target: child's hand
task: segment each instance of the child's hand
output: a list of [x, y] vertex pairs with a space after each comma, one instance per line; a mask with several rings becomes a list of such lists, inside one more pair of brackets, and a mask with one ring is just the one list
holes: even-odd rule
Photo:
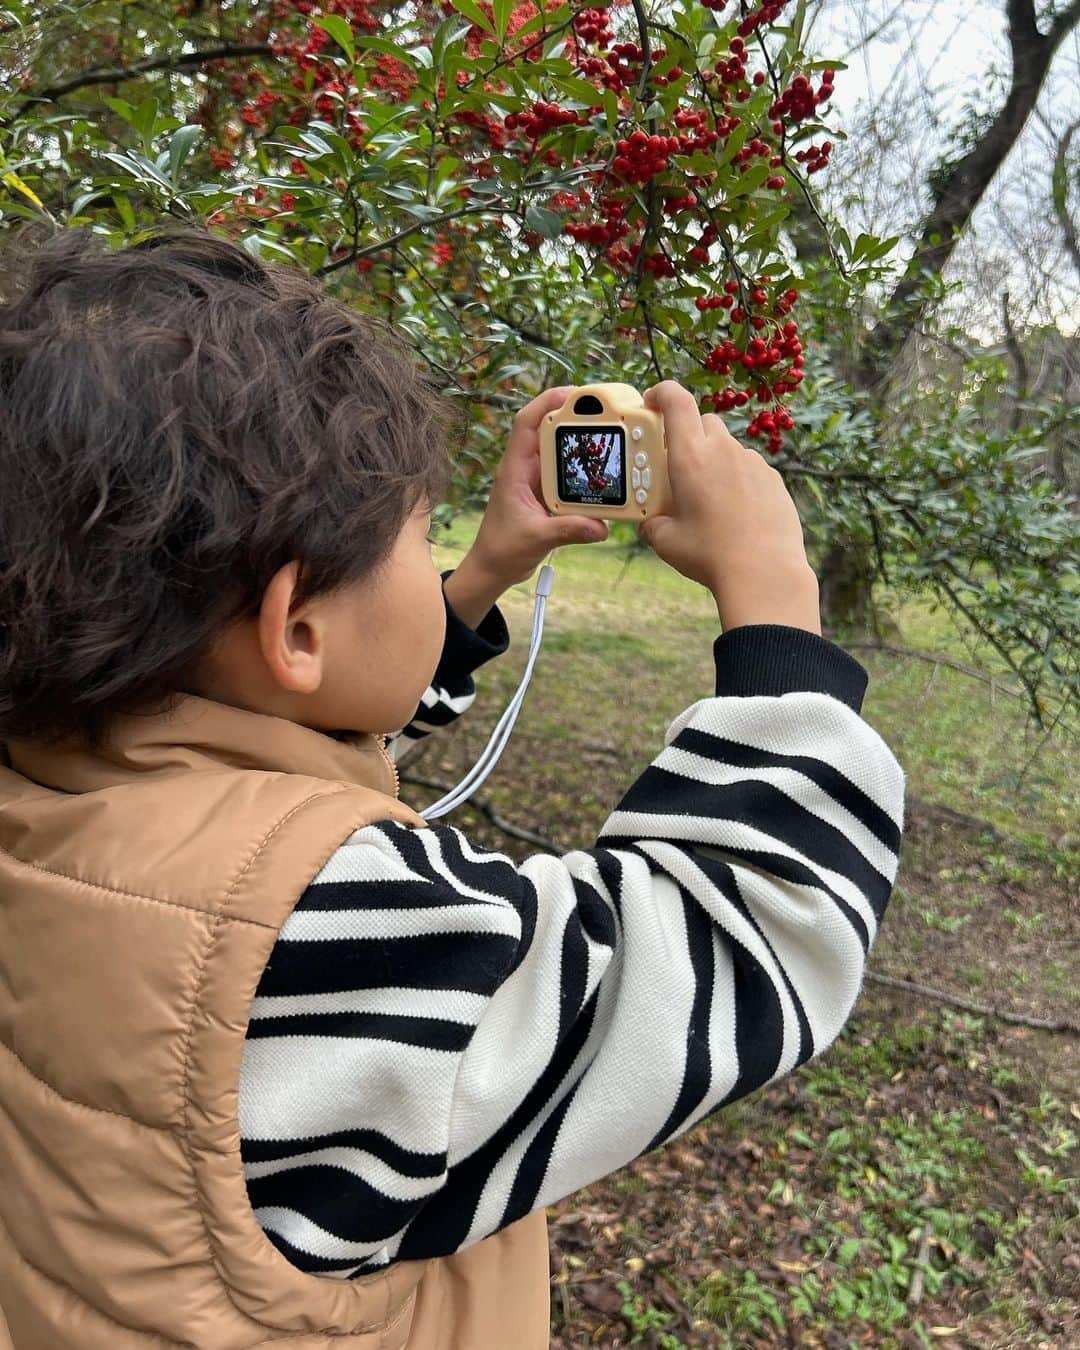
[[755, 451], [741, 446], [717, 414], [700, 414], [695, 395], [673, 380], [665, 380], [643, 393], [646, 406], [663, 414], [667, 447], [667, 464], [674, 505], [672, 515], [656, 515], [642, 522], [638, 532], [660, 557], [682, 574], [706, 586], [714, 596], [724, 631], [746, 624], [775, 624], [798, 627], [821, 634], [818, 581], [807, 560], [799, 514], [780, 474]]
[[522, 408], [515, 417], [506, 452], [495, 475], [488, 502], [477, 536], [467, 556], [473, 564], [500, 581], [503, 589], [527, 579], [554, 547], [573, 543], [596, 542], [607, 539], [608, 531], [605, 521], [581, 516], [550, 516], [542, 499], [538, 428], [545, 415], [561, 407], [574, 386], [550, 388]]

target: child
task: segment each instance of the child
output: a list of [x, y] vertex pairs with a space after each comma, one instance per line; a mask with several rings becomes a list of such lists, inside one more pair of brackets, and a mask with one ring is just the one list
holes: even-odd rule
[[[896, 872], [905, 779], [891, 751], [859, 715], [867, 673], [820, 633], [817, 588], [794, 505], [776, 472], [671, 380], [646, 394], [665, 420], [675, 512], [641, 527], [657, 554], [716, 598], [715, 696], [694, 696], [588, 848], [514, 862], [420, 816], [397, 798], [396, 752], [462, 713], [473, 700], [472, 672], [509, 642], [496, 600], [559, 544], [605, 537], [602, 522], [549, 516], [539, 500], [538, 423], [569, 391], [547, 390], [518, 413], [475, 543], [452, 573], [436, 572], [425, 533], [446, 481], [449, 404], [424, 383], [397, 332], [332, 300], [311, 280], [202, 233], [177, 231], [111, 254], [77, 231], [57, 236], [34, 257], [25, 286], [0, 309], [0, 909], [0, 1301], [16, 1350], [115, 1350], [145, 1346], [532, 1350], [549, 1343], [545, 1208], [823, 1051], [849, 1016]], [[630, 716], [640, 699], [624, 671]]]

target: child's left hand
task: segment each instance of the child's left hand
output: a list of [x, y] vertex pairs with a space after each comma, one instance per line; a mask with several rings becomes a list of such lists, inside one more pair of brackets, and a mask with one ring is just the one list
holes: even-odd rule
[[568, 544], [603, 541], [609, 535], [605, 521], [583, 516], [550, 516], [542, 498], [538, 429], [544, 416], [562, 406], [574, 386], [563, 386], [547, 390], [522, 408], [515, 417], [506, 451], [495, 476], [481, 525], [467, 557], [506, 588], [527, 579], [554, 547]]

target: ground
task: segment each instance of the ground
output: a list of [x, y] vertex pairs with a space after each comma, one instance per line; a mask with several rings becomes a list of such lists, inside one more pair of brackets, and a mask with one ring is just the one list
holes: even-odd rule
[[[1080, 1188], [1075, 1179], [1080, 1112], [1079, 1038], [978, 1015], [868, 981], [841, 1039], [815, 1062], [550, 1210], [553, 1347], [845, 1347], [1063, 1347], [1080, 1345]], [[1080, 842], [1076, 744], [1031, 728], [1004, 675], [987, 684], [948, 667], [852, 647], [871, 675], [863, 715], [891, 747], [907, 773], [907, 817], [897, 887], [869, 969], [1036, 1018], [1080, 1022]], [[566, 847], [588, 846], [623, 791], [662, 746], [665, 727], [689, 702], [712, 693], [712, 640], [719, 630], [711, 597], [647, 555], [625, 566], [617, 544], [560, 549], [544, 641], [517, 728], [496, 770], [476, 795], [507, 821]], [[531, 584], [508, 591], [501, 604], [512, 631], [511, 650], [478, 673], [478, 701], [458, 728], [405, 770], [403, 796], [418, 807], [438, 795], [409, 776], [454, 784], [475, 760], [521, 676], [532, 618]], [[878, 595], [900, 628], [889, 641], [995, 671], [1001, 668], [926, 603]], [[522, 859], [537, 847], [501, 831], [473, 801], [448, 818], [476, 842]], [[476, 523], [460, 518], [437, 555], [439, 567], [453, 566]]]

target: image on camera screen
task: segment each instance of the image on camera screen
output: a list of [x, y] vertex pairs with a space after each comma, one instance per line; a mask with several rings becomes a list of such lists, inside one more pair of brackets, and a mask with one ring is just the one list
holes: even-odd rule
[[558, 474], [558, 496], [565, 502], [606, 505], [625, 505], [626, 499], [625, 437], [623, 428], [596, 426], [563, 426], [556, 428], [556, 458]]

